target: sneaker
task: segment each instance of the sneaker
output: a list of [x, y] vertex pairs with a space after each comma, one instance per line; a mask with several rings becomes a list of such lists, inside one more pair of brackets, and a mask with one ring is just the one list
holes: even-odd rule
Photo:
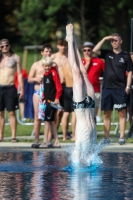
[[109, 138], [105, 138], [101, 141], [105, 144], [107, 144], [111, 143], [111, 140]]
[[125, 139], [121, 138], [119, 140], [119, 144], [121, 145], [125, 144]]

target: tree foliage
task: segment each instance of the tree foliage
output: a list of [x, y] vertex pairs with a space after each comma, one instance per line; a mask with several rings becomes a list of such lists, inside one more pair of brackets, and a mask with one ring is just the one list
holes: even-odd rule
[[18, 8], [20, 8], [21, 2], [21, 0], [0, 0], [0, 38], [13, 38], [15, 39], [19, 33], [18, 31], [17, 22], [16, 18], [15, 13]]
[[[74, 24], [75, 30], [78, 37], [78, 43], [81, 44], [85, 41], [91, 41], [96, 43], [103, 37], [112, 33], [113, 32], [117, 32], [121, 34], [124, 41], [123, 46], [127, 51], [129, 49], [130, 37], [130, 22], [133, 15], [133, 0], [123, 0], [119, 1], [113, 0], [92, 0], [94, 1], [86, 0], [48, 0], [50, 1], [44, 0], [0, 0], [0, 6], [1, 10], [0, 15], [0, 36], [3, 37], [3, 35], [11, 37], [15, 35], [16, 36], [20, 33], [23, 39], [24, 44], [43, 44], [41, 43], [52, 41], [57, 39], [57, 37], [65, 37], [65, 28], [66, 24], [70, 22]], [[18, 28], [20, 31], [18, 33]]]
[[[48, 0], [50, 1], [38, 0], [33, 1], [31, 0], [23, 0], [21, 7], [21, 11], [17, 14], [19, 22], [19, 29], [20, 29], [23, 36], [24, 41], [28, 43], [37, 44], [39, 44], [45, 41], [47, 41], [51, 39], [54, 39], [54, 35], [57, 29], [62, 26], [62, 20], [63, 18], [63, 22], [67, 21], [67, 18], [65, 14], [65, 9], [70, 6], [69, 5], [71, 1], [61, 0]], [[63, 12], [64, 9], [64, 14]]]
[[100, 18], [99, 21], [99, 32], [101, 37], [108, 35], [109, 35], [114, 32], [117, 32], [122, 36], [123, 40], [123, 48], [127, 50], [129, 50], [130, 42], [130, 25], [131, 19], [133, 16], [133, 1], [131, 0], [122, 0], [117, 2], [114, 0], [108, 0], [106, 1], [102, 0], [102, 2], [100, 8], [100, 13], [103, 13]]

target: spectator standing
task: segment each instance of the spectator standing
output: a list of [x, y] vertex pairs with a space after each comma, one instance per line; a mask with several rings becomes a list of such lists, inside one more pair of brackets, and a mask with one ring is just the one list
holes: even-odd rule
[[[129, 98], [129, 108], [127, 110], [127, 119], [129, 119], [130, 125], [132, 124], [133, 120], [133, 77], [132, 75], [132, 80], [130, 92], [129, 96], [128, 100]], [[133, 64], [133, 53], [130, 53], [131, 59]]]
[[63, 137], [63, 141], [65, 141], [68, 137], [68, 133], [67, 133], [69, 118], [69, 117], [72, 112], [71, 120], [72, 136], [71, 140], [75, 141], [75, 131], [76, 121], [76, 117], [73, 107], [73, 82], [72, 73], [68, 62], [63, 66], [62, 71], [63, 69], [63, 75], [65, 83], [64, 96], [64, 110], [62, 118], [62, 127]]
[[20, 57], [16, 54], [13, 51], [11, 47], [10, 43], [8, 39], [2, 39], [0, 42], [1, 55], [0, 60], [0, 141], [3, 141], [4, 123], [5, 123], [4, 114], [5, 107], [9, 114], [9, 115], [12, 138], [11, 142], [15, 142], [19, 141], [16, 138], [16, 130], [17, 126], [15, 110], [18, 109], [18, 98], [17, 91], [14, 84], [14, 76], [17, 70], [18, 76], [18, 81], [20, 85], [21, 89], [20, 93], [19, 98], [22, 99], [24, 95], [24, 86], [21, 69], [22, 68], [21, 65]]
[[[60, 81], [62, 85], [62, 89], [63, 89], [61, 98], [60, 99], [61, 106], [64, 107], [64, 94], [65, 84], [63, 75], [63, 71], [62, 70], [64, 65], [68, 62], [67, 51], [67, 43], [65, 39], [63, 38], [59, 39], [58, 38], [57, 45], [58, 52], [54, 54], [53, 53], [51, 57], [54, 63], [55, 62], [57, 64], [57, 68], [59, 75]], [[58, 110], [56, 112], [55, 119], [57, 128], [57, 130], [60, 124], [61, 120], [61, 119], [63, 112]]]
[[45, 70], [43, 66], [42, 65], [42, 60], [43, 58], [48, 57], [50, 57], [52, 53], [52, 46], [50, 44], [46, 44], [44, 45], [43, 45], [41, 53], [42, 57], [42, 59], [38, 61], [34, 63], [33, 64], [30, 70], [28, 78], [28, 82], [31, 83], [35, 83], [34, 88], [33, 100], [34, 110], [34, 129], [35, 141], [32, 145], [32, 147], [37, 148], [39, 147], [39, 138], [41, 122], [41, 119], [38, 119], [38, 111], [40, 95], [40, 84], [43, 77], [44, 72]]
[[61, 96], [62, 90], [62, 88], [58, 74], [58, 73], [55, 68], [56, 67], [52, 67], [53, 62], [51, 58], [50, 57], [46, 57], [42, 59], [42, 64], [44, 68], [44, 99], [46, 102], [45, 119], [45, 123], [44, 138], [44, 142], [38, 147], [41, 148], [48, 148], [48, 136], [49, 130], [51, 131], [54, 136], [55, 141], [54, 143], [54, 147], [60, 147], [60, 144], [58, 139], [57, 128], [55, 122], [55, 108], [52, 107], [48, 101], [54, 102], [54, 104], [60, 104], [59, 100]]
[[[109, 138], [109, 134], [111, 121], [111, 114], [114, 106], [115, 109], [118, 110], [119, 119], [120, 127], [120, 133], [119, 144], [122, 145], [125, 143], [124, 136], [125, 133], [126, 119], [127, 98], [129, 93], [132, 79], [132, 63], [130, 55], [126, 52], [121, 49], [122, 40], [121, 36], [117, 33], [115, 33], [110, 36], [105, 37], [94, 47], [93, 52], [98, 53], [100, 57], [105, 59], [105, 69], [103, 86], [102, 93], [102, 98], [101, 107], [103, 111], [104, 109], [104, 126], [105, 138], [105, 142], [108, 143], [110, 142]], [[108, 40], [111, 42], [112, 50], [100, 50], [103, 43]], [[128, 74], [126, 79], [126, 70]]]
[[83, 51], [83, 56], [82, 60], [85, 67], [87, 71], [88, 77], [91, 83], [94, 88], [95, 94], [95, 120], [96, 122], [100, 122], [101, 121], [100, 110], [101, 93], [100, 92], [100, 84], [99, 77], [101, 77], [103, 73], [105, 64], [103, 60], [99, 58], [95, 57], [93, 57], [93, 50], [94, 44], [91, 42], [85, 42], [82, 49]]

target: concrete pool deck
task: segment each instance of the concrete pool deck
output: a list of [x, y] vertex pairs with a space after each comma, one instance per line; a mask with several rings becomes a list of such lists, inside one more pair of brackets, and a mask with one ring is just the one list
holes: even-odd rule
[[[5, 151], [14, 150], [21, 151], [19, 150], [24, 151], [65, 151], [65, 150], [70, 148], [75, 145], [73, 144], [75, 143], [61, 143], [61, 148], [55, 148], [39, 149], [39, 148], [37, 149], [31, 148], [31, 144], [33, 143], [29, 142], [19, 142], [15, 143], [7, 142], [0, 142], [0, 151]], [[133, 145], [132, 143], [128, 143], [123, 145], [119, 145], [118, 143], [111, 143], [100, 150], [102, 151], [100, 152], [119, 152], [124, 153], [129, 152], [133, 152]]]

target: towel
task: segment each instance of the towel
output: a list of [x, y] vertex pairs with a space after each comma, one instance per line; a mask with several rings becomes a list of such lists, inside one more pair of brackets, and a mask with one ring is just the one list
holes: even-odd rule
[[46, 103], [46, 100], [44, 100], [44, 87], [43, 78], [40, 84], [40, 88], [39, 97], [40, 99], [39, 100], [38, 115], [38, 119], [44, 120], [45, 118]]
[[34, 118], [34, 114], [33, 99], [34, 87], [34, 83], [28, 83], [28, 80], [26, 79], [24, 79], [24, 96], [25, 100], [24, 113], [24, 118], [28, 118], [32, 119]]

